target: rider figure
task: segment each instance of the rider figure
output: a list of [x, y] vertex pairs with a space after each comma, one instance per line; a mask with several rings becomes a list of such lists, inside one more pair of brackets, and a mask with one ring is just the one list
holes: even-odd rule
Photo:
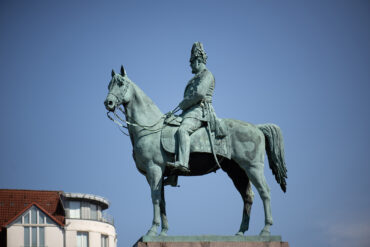
[[178, 107], [182, 110], [182, 114], [180, 115], [183, 119], [177, 133], [178, 150], [177, 151], [177, 161], [173, 163], [169, 161], [169, 165], [184, 172], [189, 172], [190, 139], [190, 135], [205, 124], [205, 123], [210, 125], [210, 129], [216, 133], [216, 136], [224, 136], [224, 133], [219, 124], [212, 106], [212, 100], [215, 84], [215, 80], [211, 72], [206, 67], [207, 56], [203, 48], [202, 42], [195, 42], [192, 47], [191, 53], [190, 64], [194, 77], [188, 82], [184, 93], [184, 97]]

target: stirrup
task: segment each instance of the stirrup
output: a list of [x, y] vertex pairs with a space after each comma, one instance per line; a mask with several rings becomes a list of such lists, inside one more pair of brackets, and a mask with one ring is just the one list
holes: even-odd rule
[[174, 171], [178, 171], [188, 173], [190, 173], [190, 169], [187, 167], [183, 165], [178, 161], [174, 162], [167, 162], [167, 166], [174, 170]]

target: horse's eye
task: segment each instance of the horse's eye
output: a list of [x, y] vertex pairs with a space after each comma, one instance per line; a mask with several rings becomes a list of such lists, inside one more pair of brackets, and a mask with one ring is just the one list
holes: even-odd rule
[[122, 83], [124, 82], [118, 81], [117, 85], [120, 87], [124, 84]]

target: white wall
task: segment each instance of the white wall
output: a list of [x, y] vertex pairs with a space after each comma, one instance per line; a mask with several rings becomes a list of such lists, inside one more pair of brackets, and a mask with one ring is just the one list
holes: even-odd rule
[[117, 245], [116, 236], [109, 236], [109, 247], [116, 247]]
[[69, 230], [65, 230], [65, 247], [75, 247], [77, 242], [77, 231]]
[[7, 246], [9, 247], [13, 247], [24, 246], [24, 231], [23, 226], [17, 225], [13, 225], [7, 228]]
[[88, 232], [89, 236], [89, 247], [101, 247], [101, 234], [109, 236], [109, 247], [116, 247], [115, 242], [116, 236], [116, 232], [114, 226], [110, 225], [110, 224], [92, 220], [68, 219], [66, 219], [65, 229], [66, 233], [66, 247], [75, 247], [77, 241], [76, 237], [77, 231]]
[[49, 247], [64, 247], [63, 242], [64, 244], [64, 230], [57, 226], [48, 226], [46, 227], [45, 228], [45, 245]]

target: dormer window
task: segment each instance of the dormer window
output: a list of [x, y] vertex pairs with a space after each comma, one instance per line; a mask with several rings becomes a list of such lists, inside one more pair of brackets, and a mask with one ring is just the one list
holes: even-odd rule
[[23, 225], [24, 233], [24, 247], [45, 247], [45, 227], [49, 224], [53, 224], [53, 221], [44, 213], [40, 209], [35, 206], [33, 206], [25, 212], [14, 221], [14, 224]]
[[40, 209], [35, 206], [33, 206], [25, 212], [14, 221], [14, 224], [18, 224], [23, 225], [24, 231], [24, 247], [45, 247], [45, 227], [49, 224], [53, 224], [53, 221], [44, 213]]
[[32, 207], [20, 216], [14, 221], [14, 224], [31, 225], [38, 225], [53, 224], [53, 220], [51, 219], [35, 206], [32, 206]]

